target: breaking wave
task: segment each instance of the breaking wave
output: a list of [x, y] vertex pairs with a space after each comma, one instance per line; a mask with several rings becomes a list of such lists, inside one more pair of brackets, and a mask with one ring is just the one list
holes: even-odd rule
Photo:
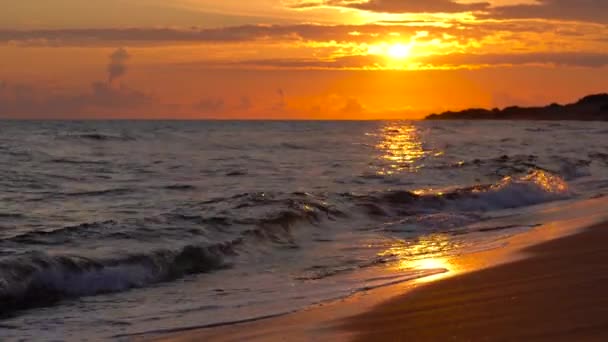
[[[180, 210], [150, 218], [125, 222], [112, 220], [75, 225], [48, 231], [27, 232], [0, 240], [0, 247], [24, 244], [35, 245], [58, 245], [81, 242], [85, 240], [108, 241], [118, 238], [140, 239], [177, 237], [176, 241], [183, 241], [188, 235], [193, 238], [213, 236], [219, 233], [228, 238], [222, 242], [199, 244], [195, 243], [171, 249], [160, 249], [114, 258], [100, 259], [76, 255], [57, 255], [35, 252], [20, 256], [3, 258], [0, 262], [0, 313], [5, 315], [15, 310], [54, 303], [63, 299], [129, 290], [161, 282], [171, 281], [187, 275], [211, 272], [229, 267], [231, 259], [243, 253], [254, 253], [258, 250], [301, 248], [295, 229], [311, 229], [326, 222], [333, 223], [343, 220], [352, 225], [357, 223], [362, 212], [370, 221], [382, 226], [384, 217], [418, 218], [417, 223], [431, 227], [435, 224], [448, 228], [480, 220], [480, 212], [521, 207], [568, 198], [571, 192], [565, 179], [546, 171], [537, 170], [522, 177], [506, 177], [497, 183], [446, 190], [391, 191], [363, 194], [249, 193], [202, 202], [199, 210], [215, 206], [231, 209], [221, 211], [222, 215], [209, 215], [191, 214]], [[351, 270], [347, 269], [315, 270], [313, 277], [321, 278]], [[397, 233], [402, 231], [401, 227], [386, 227], [385, 231]], [[148, 228], [152, 224], [161, 225], [159, 229]], [[370, 266], [355, 264], [354, 268]], [[109, 195], [106, 191], [97, 195]], [[383, 261], [374, 260], [371, 265]]]
[[230, 244], [205, 247], [189, 245], [177, 250], [160, 250], [147, 254], [137, 254], [115, 259], [100, 260], [76, 256], [53, 256], [42, 253], [26, 256], [11, 260], [3, 260], [0, 264], [0, 315], [5, 315], [15, 310], [52, 304], [63, 299], [122, 291], [146, 286], [155, 283], [173, 280], [187, 275], [208, 272], [226, 267], [225, 256], [232, 253]]
[[423, 212], [442, 209], [458, 211], [483, 211], [507, 209], [522, 207], [568, 198], [572, 195], [567, 182], [563, 178], [546, 171], [537, 170], [527, 175], [517, 178], [509, 176], [504, 178], [496, 184], [474, 186], [449, 190], [443, 190], [391, 191], [379, 194], [362, 196], [347, 194], [345, 196], [353, 197], [360, 205], [366, 207], [371, 215], [380, 215], [385, 214], [396, 207], [409, 212]]

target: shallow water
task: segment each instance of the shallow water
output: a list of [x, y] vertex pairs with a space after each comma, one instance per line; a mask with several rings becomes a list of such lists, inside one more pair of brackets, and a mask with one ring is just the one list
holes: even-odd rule
[[418, 261], [434, 257], [500, 247], [506, 237], [528, 230], [542, 221], [518, 223], [517, 217], [537, 210], [556, 201], [576, 201], [604, 194], [608, 188], [608, 123], [545, 122], [396, 122], [1, 122], [0, 127], [0, 303], [0, 337], [73, 340], [101, 340], [134, 333], [196, 325], [218, 324], [283, 313], [374, 287], [442, 272], [440, 267]]

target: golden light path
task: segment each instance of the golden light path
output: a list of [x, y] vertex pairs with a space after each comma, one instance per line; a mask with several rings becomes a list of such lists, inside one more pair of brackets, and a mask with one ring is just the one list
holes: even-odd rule
[[391, 163], [386, 167], [376, 172], [381, 175], [388, 175], [403, 171], [415, 172], [418, 167], [416, 163], [428, 153], [423, 148], [419, 133], [416, 127], [410, 124], [404, 123], [402, 124], [389, 124], [382, 128], [379, 134], [382, 140], [376, 145], [376, 149], [380, 152], [380, 159]]
[[458, 243], [454, 242], [448, 235], [442, 234], [434, 234], [421, 237], [416, 240], [398, 240], [390, 247], [378, 255], [386, 259], [388, 257], [397, 259], [395, 271], [409, 271], [414, 270], [435, 271], [438, 273], [425, 277], [421, 278], [417, 281], [422, 282], [431, 281], [446, 277], [451, 275], [457, 271], [456, 266], [451, 262], [451, 258], [448, 254], [459, 247]]
[[[461, 246], [446, 234], [430, 234], [413, 240], [409, 239], [395, 240], [390, 247], [377, 254], [383, 258], [395, 259], [396, 263], [394, 267], [397, 272], [416, 270], [430, 271], [432, 273], [436, 271], [436, 274], [418, 279], [419, 282], [433, 281], [456, 273], [456, 266], [452, 264], [449, 254]], [[390, 123], [381, 128], [377, 134], [382, 140], [375, 146], [380, 154], [380, 159], [389, 163], [387, 167], [380, 169], [377, 174], [388, 175], [398, 172], [415, 172], [420, 168], [419, 161], [431, 152], [424, 149], [420, 132], [416, 126], [409, 123]]]

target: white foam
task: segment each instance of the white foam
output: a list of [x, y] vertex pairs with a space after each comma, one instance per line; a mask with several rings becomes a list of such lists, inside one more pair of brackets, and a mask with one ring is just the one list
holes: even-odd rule
[[567, 199], [573, 195], [566, 181], [560, 177], [545, 171], [538, 170], [524, 177], [520, 178], [506, 177], [500, 182], [488, 188], [473, 190], [472, 196], [466, 196], [456, 201], [453, 205], [454, 209], [469, 211], [484, 211], [505, 209], [523, 207], [553, 201]]

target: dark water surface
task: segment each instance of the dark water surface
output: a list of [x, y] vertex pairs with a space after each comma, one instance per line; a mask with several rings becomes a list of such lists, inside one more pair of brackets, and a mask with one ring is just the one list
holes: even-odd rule
[[111, 339], [118, 335], [196, 325], [224, 323], [286, 312], [392, 282], [403, 281], [443, 271], [416, 266], [417, 260], [499, 246], [504, 237], [527, 230], [534, 224], [501, 224], [550, 202], [583, 199], [605, 193], [608, 187], [608, 124], [565, 122], [393, 122], [0, 122], [0, 338], [50, 340]]

